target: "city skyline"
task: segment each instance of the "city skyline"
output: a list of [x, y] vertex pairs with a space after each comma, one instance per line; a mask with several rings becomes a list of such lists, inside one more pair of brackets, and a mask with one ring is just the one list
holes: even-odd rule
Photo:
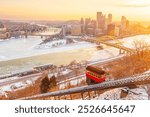
[[56, 1], [50, 0], [31, 0], [29, 1], [25, 0], [19, 1], [21, 0], [15, 0], [11, 1], [7, 0], [0, 0], [0, 19], [2, 18], [7, 19], [28, 20], [61, 20], [80, 19], [81, 17], [85, 18], [86, 17], [90, 17], [96, 19], [96, 17], [95, 13], [101, 10], [104, 14], [108, 15], [109, 13], [113, 14], [113, 20], [115, 21], [119, 21], [121, 20], [121, 16], [125, 16], [129, 18], [130, 20], [135, 21], [150, 21], [150, 12], [149, 14], [150, 6], [150, 1], [148, 0], [143, 0], [145, 1], [139, 0], [132, 0], [134, 1], [126, 0], [111, 0], [107, 1], [97, 0], [75, 0], [77, 1], [69, 0], [54, 0]]

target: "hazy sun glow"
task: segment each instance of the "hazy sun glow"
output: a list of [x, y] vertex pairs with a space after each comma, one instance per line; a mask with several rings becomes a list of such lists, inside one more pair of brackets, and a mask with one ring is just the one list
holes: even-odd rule
[[79, 19], [82, 17], [90, 17], [94, 18], [96, 17], [96, 13], [97, 11], [101, 11], [105, 13], [105, 14], [112, 13], [113, 15], [114, 20], [120, 20], [120, 17], [123, 15], [127, 16], [129, 19], [133, 20], [150, 21], [150, 0], [0, 0], [0, 18], [22, 19], [51, 20], [60, 20], [75, 19]]

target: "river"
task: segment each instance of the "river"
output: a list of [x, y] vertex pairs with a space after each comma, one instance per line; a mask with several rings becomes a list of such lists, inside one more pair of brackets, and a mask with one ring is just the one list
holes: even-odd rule
[[[75, 60], [79, 61], [86, 60], [92, 60], [90, 61], [98, 60], [102, 60], [113, 57], [117, 56], [119, 54], [119, 50], [115, 48], [111, 47], [104, 46], [104, 49], [101, 50], [97, 50], [96, 46], [97, 45], [86, 42], [77, 42], [70, 44], [65, 44], [65, 40], [50, 42], [49, 44], [43, 45], [39, 48], [39, 45], [42, 41], [40, 37], [36, 36], [37, 37], [28, 37], [27, 39], [23, 38], [5, 40], [1, 40], [0, 43], [0, 75], [8, 74], [12, 73], [26, 70], [31, 69], [35, 66], [52, 63], [53, 64], [57, 65], [68, 64], [72, 61]], [[138, 36], [130, 37], [119, 40], [125, 46], [130, 48], [134, 48], [133, 43], [136, 40], [144, 40], [148, 43], [150, 43], [150, 35], [142, 35]], [[60, 45], [56, 47], [53, 47], [50, 45], [57, 44], [60, 43]]]

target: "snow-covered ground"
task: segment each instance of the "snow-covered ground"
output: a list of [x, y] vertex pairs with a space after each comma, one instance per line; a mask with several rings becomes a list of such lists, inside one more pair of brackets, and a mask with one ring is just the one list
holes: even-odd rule
[[89, 61], [103, 60], [104, 60], [118, 56], [119, 52], [119, 50], [115, 48], [111, 47], [107, 48], [106, 48], [102, 50], [100, 50], [94, 53], [90, 60]]
[[[59, 89], [63, 89], [69, 85], [73, 85], [77, 86], [79, 84], [83, 81], [85, 81], [85, 76], [83, 75], [81, 76], [84, 76], [78, 79], [75, 79], [75, 77], [70, 79], [70, 82], [66, 82], [59, 85]], [[72, 80], [71, 81], [71, 79], [72, 79]], [[63, 81], [62, 80], [62, 82], [63, 82]]]
[[104, 93], [99, 96], [93, 99], [96, 100], [148, 100], [148, 96], [149, 97], [145, 89], [144, 88], [140, 88], [130, 89], [129, 90], [126, 96], [121, 98], [121, 91], [125, 89], [123, 88], [115, 88], [117, 89], [113, 89], [109, 91], [104, 92]]
[[[148, 35], [141, 35], [130, 37], [125, 38], [117, 40], [109, 41], [111, 43], [117, 43], [121, 44], [126, 47], [129, 48], [135, 49], [135, 43], [138, 42], [144, 42], [148, 44], [149, 46], [150, 44], [150, 34], [146, 34]], [[115, 48], [111, 47], [105, 47], [104, 45], [104, 49], [96, 52], [94, 53], [90, 60], [93, 61], [95, 61], [99, 59], [100, 61], [100, 59], [103, 60], [117, 56], [118, 56], [119, 50]]]
[[122, 39], [120, 39], [116, 41], [117, 40], [110, 41], [108, 42], [115, 43], [119, 43], [126, 47], [134, 49], [135, 47], [135, 43], [138, 42], [146, 42], [149, 46], [150, 44], [150, 34], [146, 34], [148, 35], [140, 35], [131, 37], [127, 37]]
[[[25, 88], [35, 83], [33, 82], [38, 79], [36, 78], [31, 78], [33, 79], [29, 79], [25, 81], [21, 81], [14, 83], [3, 86], [0, 87], [0, 96], [3, 95], [5, 95], [7, 98], [7, 93], [13, 92], [17, 90]], [[12, 81], [20, 78], [16, 76], [14, 77], [12, 77], [5, 79], [0, 80], [0, 83], [3, 83], [8, 81]], [[65, 70], [61, 72], [60, 71], [60, 75], [65, 75], [73, 71], [71, 70], [67, 69]], [[49, 73], [48, 77], [49, 76], [50, 79], [54, 74], [57, 78], [58, 73], [53, 73], [55, 74]]]
[[[70, 73], [71, 72], [73, 71], [69, 69], [66, 69], [64, 70], [61, 72], [60, 71], [59, 75], [65, 75]], [[57, 74], [56, 72], [54, 73], [50, 73], [48, 74], [49, 78], [53, 76], [53, 74], [56, 78], [58, 76], [58, 72]]]
[[146, 42], [149, 46], [150, 44], [150, 35], [141, 35], [132, 37], [124, 38], [123, 40], [123, 44], [125, 47], [134, 48], [135, 48], [135, 47], [134, 43], [138, 41], [142, 42]]
[[37, 79], [33, 78], [35, 79], [31, 79], [24, 81], [14, 83], [0, 87], [0, 96], [4, 95], [7, 99], [8, 92], [9, 93], [17, 91], [15, 90], [20, 90], [30, 86], [34, 84], [34, 81]]

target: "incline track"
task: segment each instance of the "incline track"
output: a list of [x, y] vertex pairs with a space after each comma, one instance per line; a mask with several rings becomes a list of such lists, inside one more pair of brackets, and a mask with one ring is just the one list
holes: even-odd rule
[[44, 99], [57, 96], [62, 96], [78, 93], [83, 93], [91, 91], [100, 90], [114, 88], [127, 86], [134, 85], [139, 85], [146, 84], [150, 83], [150, 73], [144, 73], [142, 74], [138, 74], [138, 75], [126, 78], [117, 80], [109, 81], [98, 84], [88, 86], [84, 86], [70, 89], [62, 90], [48, 93], [36, 95], [34, 96], [22, 98], [20, 99], [27, 99], [25, 100], [34, 99]]

